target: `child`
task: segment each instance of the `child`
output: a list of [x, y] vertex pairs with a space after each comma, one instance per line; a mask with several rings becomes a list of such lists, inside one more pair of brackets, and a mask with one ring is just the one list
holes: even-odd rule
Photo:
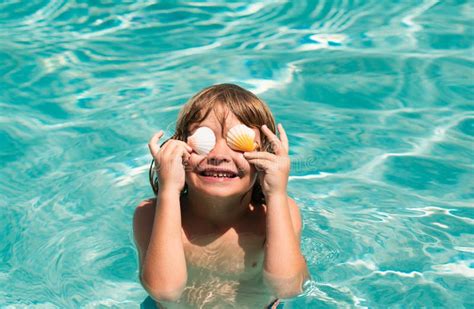
[[[234, 84], [220, 84], [203, 89], [189, 100], [180, 112], [177, 122], [175, 135], [160, 146], [156, 144], [163, 135], [163, 130], [152, 137], [148, 145], [154, 160], [155, 168], [150, 167], [150, 179], [156, 197], [142, 202], [135, 210], [133, 221], [135, 241], [139, 255], [139, 278], [144, 288], [156, 302], [157, 308], [276, 308], [279, 302], [278, 298], [288, 298], [301, 294], [303, 284], [309, 277], [305, 260], [300, 251], [301, 217], [297, 206], [293, 200], [287, 196], [287, 184], [290, 166], [287, 136], [282, 126], [278, 124], [279, 138], [275, 135], [275, 122], [267, 105], [250, 92]], [[259, 147], [255, 151], [245, 152], [229, 147], [227, 139], [228, 130], [241, 123], [255, 131], [255, 139]], [[215, 145], [207, 154], [197, 153], [188, 143], [188, 138], [200, 127], [209, 127], [215, 135]]]

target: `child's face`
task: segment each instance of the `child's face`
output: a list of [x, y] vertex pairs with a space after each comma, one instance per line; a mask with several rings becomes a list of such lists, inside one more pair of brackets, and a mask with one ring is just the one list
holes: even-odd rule
[[[193, 134], [197, 128], [204, 126], [209, 127], [214, 133], [216, 137], [216, 142], [215, 146], [207, 156], [198, 154], [194, 151], [189, 158], [189, 168], [186, 172], [186, 181], [188, 188], [213, 196], [225, 197], [230, 196], [238, 196], [250, 191], [256, 181], [257, 173], [255, 167], [244, 158], [243, 153], [232, 149], [227, 145], [226, 139], [227, 131], [234, 126], [242, 123], [237, 119], [233, 113], [228, 112], [223, 129], [215, 112], [211, 111], [207, 117], [201, 123], [191, 125], [189, 129], [189, 136]], [[208, 169], [222, 169], [234, 172], [238, 176], [231, 178], [206, 176], [202, 173]], [[256, 134], [256, 141], [261, 144], [259, 129], [253, 129]], [[219, 114], [224, 111], [220, 110]]]

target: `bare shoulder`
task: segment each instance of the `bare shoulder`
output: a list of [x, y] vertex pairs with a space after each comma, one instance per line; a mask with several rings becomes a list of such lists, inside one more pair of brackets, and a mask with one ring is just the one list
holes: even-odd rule
[[148, 208], [153, 207], [153, 209], [156, 202], [156, 198], [150, 198], [145, 200], [144, 200], [137, 205], [136, 210], [140, 210], [139, 209], [143, 210], [144, 208]]
[[[135, 224], [148, 222], [150, 219], [150, 215], [154, 215], [156, 199], [155, 198], [151, 198], [143, 201], [139, 203], [135, 209], [133, 218], [134, 226], [134, 230], [137, 226], [138, 228], [142, 227], [140, 225], [136, 226]], [[151, 216], [151, 219], [153, 219], [153, 216]]]
[[139, 203], [135, 209], [133, 218], [133, 222], [134, 234], [142, 232], [144, 228], [149, 225], [145, 223], [153, 223], [155, 210], [155, 206], [156, 200], [155, 198], [151, 198], [143, 201]]
[[133, 217], [133, 231], [135, 243], [139, 254], [140, 263], [147, 250], [150, 239], [153, 226], [156, 200], [155, 198], [151, 198], [143, 201], [140, 203], [138, 205], [135, 209]]

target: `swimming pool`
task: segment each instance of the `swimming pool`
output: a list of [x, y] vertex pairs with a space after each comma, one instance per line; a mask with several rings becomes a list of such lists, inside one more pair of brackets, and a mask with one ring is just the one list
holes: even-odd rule
[[313, 279], [304, 295], [284, 303], [286, 308], [333, 307], [473, 307], [474, 273], [474, 181], [473, 26], [474, 4], [468, 1], [262, 1], [249, 4], [242, 2], [182, 2], [173, 5], [144, 1], [38, 1], [0, 3], [0, 134], [1, 178], [0, 305], [16, 307], [138, 307], [147, 296], [137, 280], [137, 260], [131, 228], [132, 213], [138, 202], [153, 195], [146, 176], [150, 158], [146, 143], [155, 130], [164, 129], [169, 138], [180, 106], [195, 92], [213, 83], [234, 82], [253, 91], [269, 104], [278, 121], [283, 123], [289, 135], [292, 164], [289, 193], [299, 204], [304, 221], [302, 245]]

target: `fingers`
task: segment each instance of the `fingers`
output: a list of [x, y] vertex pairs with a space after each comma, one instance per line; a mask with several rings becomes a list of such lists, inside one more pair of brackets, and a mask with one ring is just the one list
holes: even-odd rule
[[288, 138], [286, 132], [283, 127], [281, 123], [278, 124], [278, 129], [280, 137], [281, 142], [284, 149], [287, 154], [289, 150], [289, 145]]
[[168, 140], [160, 147], [158, 143], [160, 139], [164, 134], [163, 130], [161, 130], [153, 136], [149, 141], [148, 146], [152, 155], [158, 165], [164, 154], [165, 157], [183, 157], [183, 160], [188, 160], [191, 152], [192, 153], [193, 149], [188, 145], [182, 141], [173, 139]]
[[244, 152], [244, 156], [250, 164], [253, 164], [257, 169], [258, 170], [268, 170], [271, 166], [275, 164], [276, 160], [276, 155], [266, 152]]
[[245, 159], [250, 163], [255, 165], [255, 166], [265, 170], [276, 169], [288, 169], [290, 162], [290, 158], [286, 155], [277, 155], [267, 152], [244, 152], [243, 154]]
[[171, 153], [170, 157], [180, 157], [184, 160], [188, 160], [192, 151], [192, 147], [191, 149], [187, 144], [177, 141], [175, 141], [169, 145], [171, 146], [169, 147], [173, 147]]
[[248, 159], [264, 159], [271, 160], [275, 158], [275, 155], [271, 153], [267, 152], [244, 152], [244, 157]]
[[191, 155], [186, 151], [183, 151], [181, 158], [182, 156], [182, 163], [185, 168], [185, 170], [189, 170], [190, 164], [189, 160]]
[[188, 152], [191, 153], [193, 150], [189, 145], [182, 141], [174, 139], [170, 139], [168, 140], [167, 140], [163, 146], [162, 145], [161, 151], [164, 151], [165, 147], [172, 147], [169, 149], [175, 149], [176, 144], [177, 145], [182, 148], [184, 145], [184, 149]]
[[191, 151], [193, 150], [188, 145], [181, 141], [172, 139], [164, 145], [160, 151], [162, 152], [164, 156], [170, 159], [178, 158], [180, 157], [187, 160], [190, 156]]
[[279, 138], [265, 125], [264, 124], [261, 128], [262, 131], [266, 136], [269, 140], [272, 146], [272, 148], [277, 155], [284, 154], [285, 152], [285, 150]]
[[272, 161], [264, 159], [259, 159], [255, 158], [253, 159], [248, 159], [248, 162], [252, 164], [256, 167], [257, 170], [262, 170], [267, 171], [271, 168], [272, 164], [276, 164]]
[[148, 145], [150, 152], [154, 158], [155, 158], [160, 148], [160, 147], [158, 144], [159, 139], [163, 136], [164, 133], [161, 129], [158, 133], [154, 134], [150, 140], [149, 141]]
[[192, 153], [193, 151], [192, 147], [191, 147], [187, 144], [183, 142], [184, 145], [186, 149], [189, 153]]

